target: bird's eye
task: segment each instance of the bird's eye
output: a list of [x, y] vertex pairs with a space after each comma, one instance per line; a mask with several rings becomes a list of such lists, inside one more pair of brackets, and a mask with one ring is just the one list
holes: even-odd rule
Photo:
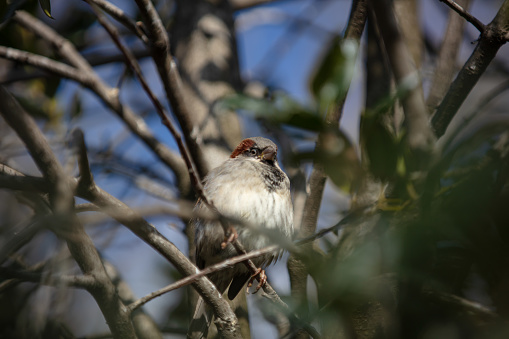
[[257, 156], [259, 153], [259, 149], [256, 149], [254, 148], [250, 150], [250, 154], [253, 156]]

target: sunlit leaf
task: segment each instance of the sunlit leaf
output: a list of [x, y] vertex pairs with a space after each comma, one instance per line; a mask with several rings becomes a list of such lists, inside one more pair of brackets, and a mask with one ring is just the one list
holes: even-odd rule
[[51, 5], [50, 0], [39, 0], [39, 1], [41, 8], [45, 14], [47, 16], [52, 19], [54, 19], [51, 14]]

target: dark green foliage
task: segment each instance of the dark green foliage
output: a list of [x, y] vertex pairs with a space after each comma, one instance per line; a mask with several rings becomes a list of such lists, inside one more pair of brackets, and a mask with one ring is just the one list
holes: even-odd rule
[[331, 45], [326, 54], [324, 59], [319, 66], [311, 84], [311, 89], [316, 101], [320, 112], [324, 112], [328, 110], [330, 106], [335, 105], [342, 100], [348, 90], [353, 74], [357, 57], [358, 43], [353, 40], [341, 40], [339, 37], [332, 40]]

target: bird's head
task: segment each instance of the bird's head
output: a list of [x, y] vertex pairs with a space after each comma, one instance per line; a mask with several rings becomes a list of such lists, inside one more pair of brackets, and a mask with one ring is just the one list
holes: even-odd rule
[[277, 162], [277, 147], [271, 140], [261, 137], [254, 137], [243, 140], [235, 149], [230, 156], [230, 158], [249, 158], [260, 162], [268, 165], [278, 167]]

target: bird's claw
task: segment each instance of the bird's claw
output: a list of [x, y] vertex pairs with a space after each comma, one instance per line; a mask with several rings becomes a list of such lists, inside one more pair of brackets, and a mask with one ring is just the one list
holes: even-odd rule
[[236, 230], [233, 226], [230, 226], [227, 231], [225, 235], [224, 241], [221, 244], [221, 248], [224, 249], [225, 249], [228, 243], [232, 243], [233, 241], [237, 240], [238, 236], [238, 234]]
[[264, 287], [267, 282], [267, 277], [264, 270], [260, 268], [258, 268], [256, 272], [251, 276], [248, 282], [246, 292], [249, 293], [249, 288], [252, 286], [255, 279], [258, 279], [259, 282], [254, 293], [253, 294], [257, 293], [262, 287]]

